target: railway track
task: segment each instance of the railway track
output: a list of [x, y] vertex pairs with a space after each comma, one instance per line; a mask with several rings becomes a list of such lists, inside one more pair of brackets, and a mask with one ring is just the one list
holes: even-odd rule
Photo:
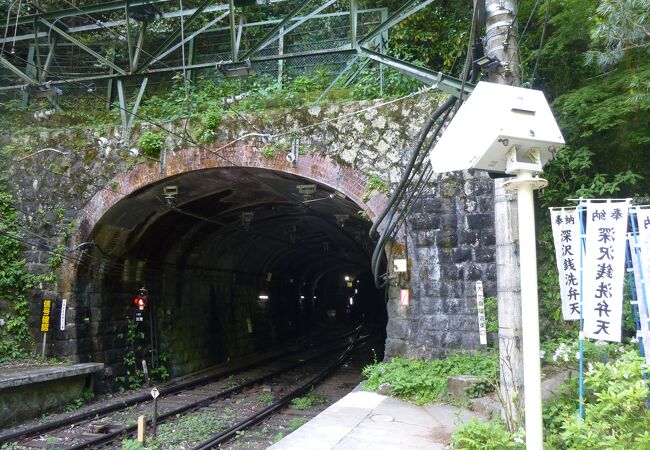
[[[158, 424], [171, 421], [183, 428], [183, 420], [206, 422], [195, 418], [205, 416], [216, 434], [204, 433], [198, 444], [193, 443], [195, 449], [214, 448], [227, 440], [240, 435], [247, 429], [287, 405], [292, 399], [305, 393], [339, 367], [351, 353], [358, 341], [358, 328], [355, 335], [347, 337], [345, 345], [330, 345], [318, 350], [314, 349], [274, 358], [262, 365], [237, 370], [237, 374], [224, 374], [216, 380], [214, 376], [202, 377], [162, 389], [158, 404]], [[151, 397], [147, 394], [132, 397], [128, 402], [94, 409], [87, 412], [27, 429], [0, 435], [0, 442], [5, 444], [2, 448], [21, 449], [46, 448], [50, 449], [119, 448], [121, 441], [133, 435], [137, 428], [136, 417], [140, 415], [151, 417]]]

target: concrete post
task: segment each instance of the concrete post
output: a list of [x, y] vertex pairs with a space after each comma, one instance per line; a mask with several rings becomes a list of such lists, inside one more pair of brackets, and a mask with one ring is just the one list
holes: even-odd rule
[[[496, 245], [497, 283], [499, 326], [499, 351], [501, 363], [501, 394], [506, 403], [504, 407], [504, 417], [509, 426], [515, 427], [521, 423], [520, 408], [523, 383], [522, 321], [521, 308], [520, 271], [517, 245], [518, 239], [518, 224], [516, 194], [503, 190], [503, 180], [498, 178], [495, 182], [495, 223]], [[517, 12], [516, 3], [510, 0], [485, 0], [486, 10], [486, 54], [499, 59], [503, 65], [489, 72], [489, 81], [501, 84], [518, 85], [520, 81], [517, 36], [514, 20]]]

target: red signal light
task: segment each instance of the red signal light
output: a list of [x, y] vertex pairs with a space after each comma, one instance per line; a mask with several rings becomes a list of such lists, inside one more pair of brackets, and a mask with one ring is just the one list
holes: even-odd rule
[[146, 298], [147, 297], [139, 296], [134, 299], [134, 301], [135, 305], [141, 310], [143, 310], [146, 305]]

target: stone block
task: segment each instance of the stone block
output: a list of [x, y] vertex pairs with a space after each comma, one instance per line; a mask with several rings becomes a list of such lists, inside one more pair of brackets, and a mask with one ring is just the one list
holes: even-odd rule
[[420, 313], [426, 315], [436, 315], [445, 313], [443, 300], [439, 297], [431, 297], [427, 296], [422, 298], [420, 304]]
[[475, 247], [480, 244], [480, 233], [476, 231], [462, 231], [459, 237], [459, 241], [461, 246], [468, 246]]
[[479, 247], [474, 249], [474, 261], [481, 263], [491, 263], [495, 262], [495, 252], [493, 248], [485, 247]]
[[458, 237], [457, 233], [448, 231], [441, 231], [436, 233], [436, 246], [440, 248], [450, 249], [454, 248], [458, 246]]
[[449, 329], [449, 323], [450, 317], [443, 313], [444, 314], [420, 315], [420, 331], [425, 331], [445, 330]]
[[387, 338], [385, 344], [385, 356], [383, 360], [388, 361], [395, 357], [404, 356], [407, 348], [406, 341], [399, 339], [395, 339]]
[[465, 248], [457, 248], [452, 250], [451, 255], [451, 262], [457, 264], [465, 262], [470, 260], [472, 256], [471, 248], [463, 247]]
[[401, 319], [390, 319], [387, 324], [386, 331], [388, 337], [395, 339], [407, 339], [409, 335], [409, 330], [410, 326], [409, 321]]
[[470, 265], [467, 271], [467, 280], [472, 281], [476, 281], [481, 280], [483, 276], [483, 271], [482, 269], [479, 265], [473, 264], [471, 265]]
[[486, 230], [494, 228], [494, 216], [490, 214], [470, 214], [466, 216], [467, 228], [471, 230]]
[[445, 298], [443, 301], [444, 306], [442, 311], [446, 314], [454, 314], [464, 313], [466, 308], [465, 303], [462, 299], [456, 298]]
[[456, 315], [451, 315], [448, 319], [448, 329], [458, 331], [478, 331], [478, 319], [476, 315], [470, 314], [458, 314]]
[[473, 398], [475, 398], [477, 393], [481, 393], [484, 389], [485, 380], [480, 377], [468, 375], [461, 375], [457, 376], [449, 376], [447, 379], [447, 392], [454, 400], [464, 401]]

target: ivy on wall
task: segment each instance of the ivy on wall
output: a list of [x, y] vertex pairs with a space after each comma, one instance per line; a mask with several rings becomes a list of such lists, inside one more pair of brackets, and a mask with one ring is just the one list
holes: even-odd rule
[[18, 221], [13, 204], [13, 197], [5, 191], [5, 186], [0, 183], [0, 317], [2, 321], [0, 327], [0, 362], [27, 356], [29, 347], [32, 342], [28, 327], [28, 303], [25, 293], [32, 285], [32, 277], [25, 269], [25, 260], [21, 258], [21, 242], [9, 236], [17, 233], [18, 227]]

